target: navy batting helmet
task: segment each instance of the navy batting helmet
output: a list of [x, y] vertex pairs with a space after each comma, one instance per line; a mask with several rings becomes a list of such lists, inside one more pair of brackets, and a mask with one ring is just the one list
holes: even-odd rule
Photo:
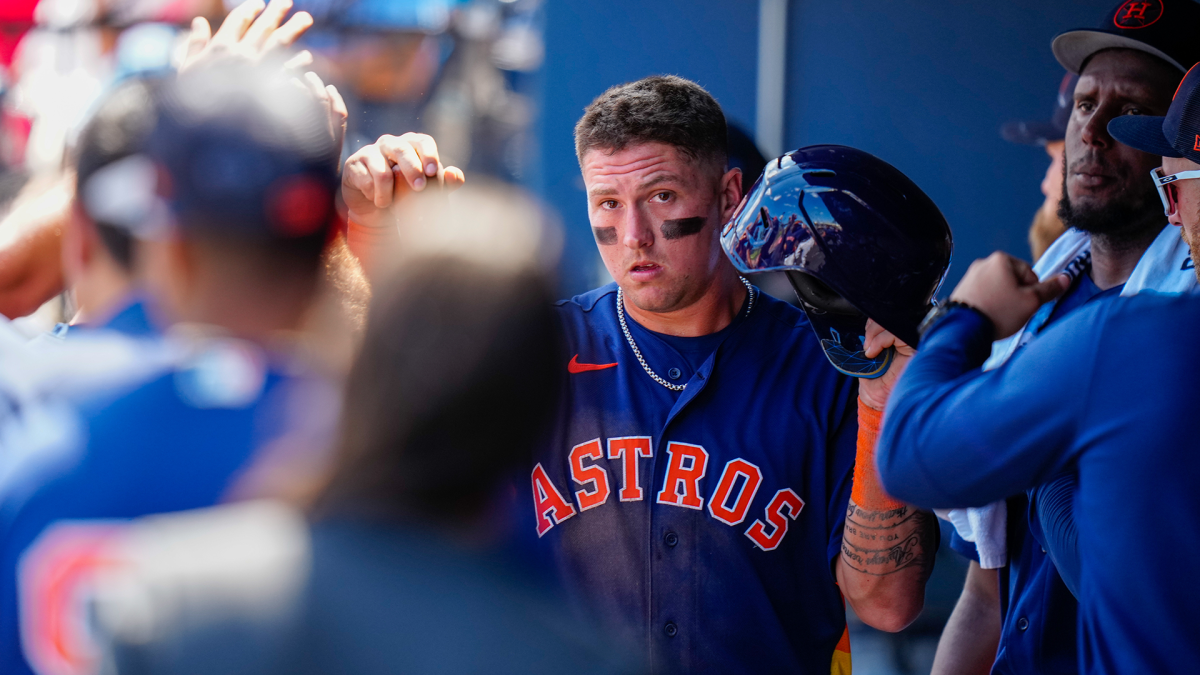
[[929, 309], [950, 263], [953, 241], [948, 223], [932, 200], [901, 171], [864, 151], [837, 145], [810, 145], [771, 161], [721, 233], [722, 246], [737, 269], [743, 273], [785, 271], [830, 361], [841, 372], [857, 377], [876, 378], [885, 372], [894, 353], [891, 349], [869, 360], [863, 353], [865, 326], [868, 317], [913, 347], [919, 340], [917, 327]]

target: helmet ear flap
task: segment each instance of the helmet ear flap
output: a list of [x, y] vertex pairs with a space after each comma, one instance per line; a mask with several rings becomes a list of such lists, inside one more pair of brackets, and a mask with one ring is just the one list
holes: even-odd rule
[[785, 274], [798, 298], [806, 310], [813, 311], [820, 314], [833, 314], [845, 316], [863, 316], [862, 312], [855, 307], [839, 293], [814, 276], [798, 270], [786, 270]]

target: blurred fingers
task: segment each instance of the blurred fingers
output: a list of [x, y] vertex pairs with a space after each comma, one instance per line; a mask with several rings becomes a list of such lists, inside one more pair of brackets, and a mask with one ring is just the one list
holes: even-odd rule
[[395, 176], [389, 159], [381, 152], [378, 145], [367, 147], [371, 150], [364, 157], [366, 166], [373, 184], [372, 200], [375, 206], [380, 209], [387, 208], [393, 201], [392, 197], [395, 187]]
[[454, 190], [464, 185], [466, 181], [464, 172], [460, 169], [456, 167], [451, 166], [444, 169], [444, 187], [449, 190]]
[[348, 115], [348, 110], [344, 100], [335, 86], [331, 84], [326, 86], [325, 89], [329, 99], [331, 111], [336, 119], [340, 120], [340, 124], [344, 129]]
[[197, 17], [192, 20], [191, 27], [191, 31], [187, 39], [184, 63], [188, 62], [197, 56], [211, 40], [212, 36], [211, 28], [207, 20], [203, 17]]
[[295, 13], [287, 22], [270, 33], [262, 47], [263, 52], [268, 52], [275, 49], [292, 45], [297, 39], [313, 25], [313, 17], [307, 12], [301, 11]]
[[1040, 305], [1055, 299], [1062, 295], [1069, 287], [1071, 282], [1070, 277], [1064, 274], [1056, 274], [1049, 278], [1043, 282], [1033, 284], [1031, 287]]
[[343, 197], [348, 204], [358, 201], [354, 193], [358, 193], [365, 199], [373, 203], [374, 197], [374, 182], [363, 160], [357, 154], [346, 161], [342, 176]]
[[381, 138], [378, 144], [383, 154], [394, 166], [396, 171], [403, 175], [406, 183], [415, 191], [420, 191], [425, 188], [427, 181], [423, 159], [417, 151], [410, 137], [416, 134], [406, 134], [400, 138], [389, 136]]
[[325, 88], [328, 97], [335, 142], [337, 145], [339, 157], [341, 153], [347, 126], [348, 110], [344, 101], [340, 94], [334, 85], [327, 85]]
[[1029, 264], [1022, 260], [1012, 257], [1010, 259], [1015, 275], [1021, 285], [1032, 285], [1038, 283], [1039, 280], [1037, 275]]
[[284, 68], [288, 70], [299, 70], [310, 66], [314, 60], [312, 53], [307, 50], [303, 50], [292, 57], [284, 63]]
[[268, 38], [279, 27], [287, 13], [292, 8], [292, 0], [270, 0], [266, 8], [262, 11], [245, 32], [242, 41], [248, 46], [254, 48], [262, 48], [266, 43]]
[[400, 137], [410, 143], [421, 159], [421, 167], [425, 176], [432, 177], [437, 176], [442, 167], [436, 142], [430, 135], [414, 133], [408, 133]]
[[891, 344], [894, 339], [891, 335], [878, 324], [872, 320], [868, 319], [865, 330], [864, 351], [864, 355], [869, 358], [873, 358]]
[[300, 78], [306, 88], [317, 100], [322, 102], [328, 110], [330, 104], [329, 94], [325, 87], [323, 82], [315, 72], [308, 71]]
[[231, 46], [239, 42], [253, 23], [256, 17], [264, 8], [263, 0], [249, 0], [236, 7], [228, 14], [210, 41], [214, 45]]

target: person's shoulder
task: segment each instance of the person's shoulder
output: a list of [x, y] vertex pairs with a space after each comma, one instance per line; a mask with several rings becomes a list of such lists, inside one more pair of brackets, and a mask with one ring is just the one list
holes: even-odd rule
[[[89, 416], [118, 402], [170, 371], [169, 362], [155, 343], [105, 335], [93, 335], [71, 342], [30, 350], [19, 359], [0, 358], [0, 396], [7, 404], [0, 418], [4, 430], [3, 451], [0, 455], [0, 499], [15, 494], [31, 495], [41, 486], [53, 480], [66, 479], [82, 465], [91, 438]], [[116, 447], [121, 447], [120, 439], [128, 432], [127, 415], [114, 423]], [[154, 400], [155, 394], [148, 394], [147, 399]]]
[[620, 332], [615, 300], [618, 288], [615, 282], [557, 302], [555, 308], [568, 338], [586, 335], [615, 334]]
[[779, 329], [791, 332], [796, 332], [803, 335], [811, 333], [811, 328], [807, 317], [803, 311], [797, 307], [765, 293], [760, 288], [756, 302], [759, 308]]
[[1129, 330], [1142, 335], [1153, 335], [1156, 329], [1170, 329], [1174, 334], [1185, 326], [1200, 328], [1200, 296], [1191, 294], [1162, 293], [1146, 290], [1135, 295], [1116, 297], [1104, 302], [1090, 304], [1097, 306], [1085, 308], [1092, 311], [1085, 319], [1103, 321], [1114, 326], [1127, 326]]
[[154, 372], [133, 386], [92, 396], [79, 407], [94, 437], [111, 429], [117, 437], [132, 435], [153, 436], [156, 432], [184, 434], [184, 427], [195, 427], [194, 432], [204, 434], [216, 431], [207, 412], [224, 410], [251, 415], [274, 385], [297, 378], [272, 368], [265, 352], [255, 345], [238, 339], [218, 338], [184, 341], [174, 346], [173, 356]]
[[[137, 663], [155, 662], [157, 673], [193, 672], [220, 660], [220, 673], [281, 672], [266, 666], [281, 657], [294, 609], [308, 580], [310, 551], [309, 530], [303, 514], [278, 501], [259, 500], [143, 517], [119, 526], [121, 536], [111, 537], [106, 558], [117, 561], [117, 573], [102, 576], [88, 590], [96, 638], [120, 673]], [[219, 660], [214, 658], [212, 644], [221, 645]], [[128, 622], [129, 612], [134, 610], [139, 620]]]
[[806, 355], [810, 353], [821, 360], [825, 359], [818, 340], [805, 313], [797, 307], [759, 291], [753, 313], [759, 315], [757, 320], [752, 322], [753, 330], [761, 335], [760, 339], [765, 344], [772, 344], [774, 353], [779, 353], [779, 349], [787, 349], [790, 353]]
[[559, 300], [556, 305], [559, 311], [565, 314], [580, 315], [589, 315], [593, 313], [604, 298], [611, 295], [615, 298], [618, 288], [615, 281], [582, 294], [576, 295], [568, 299]]
[[806, 398], [815, 394], [819, 397], [834, 396], [854, 385], [854, 380], [833, 367], [825, 353], [805, 313], [799, 308], [760, 292], [744, 329], [733, 344], [737, 354], [735, 358], [742, 363], [780, 374], [780, 384], [791, 391]]

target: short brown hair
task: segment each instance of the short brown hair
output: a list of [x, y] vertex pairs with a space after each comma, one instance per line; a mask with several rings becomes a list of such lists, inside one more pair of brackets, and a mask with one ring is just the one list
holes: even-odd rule
[[574, 131], [577, 157], [581, 163], [586, 152], [595, 148], [616, 153], [632, 143], [659, 142], [674, 146], [692, 159], [714, 164], [723, 169], [727, 160], [727, 136], [726, 121], [719, 104], [704, 88], [692, 81], [675, 76], [650, 76], [641, 80], [612, 87], [595, 99], [585, 110]]

